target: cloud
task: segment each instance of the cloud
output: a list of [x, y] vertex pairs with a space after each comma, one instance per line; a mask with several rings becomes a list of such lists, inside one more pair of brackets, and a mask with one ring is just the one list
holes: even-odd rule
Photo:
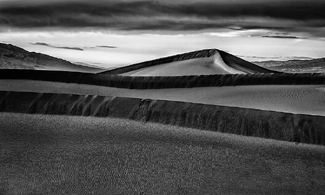
[[280, 61], [297, 60], [311, 60], [316, 58], [301, 56], [266, 56], [254, 56], [238, 55], [238, 57], [240, 57], [252, 62], [275, 61]]
[[295, 36], [285, 36], [275, 35], [273, 36], [267, 35], [261, 37], [268, 38], [272, 38], [287, 39], [302, 39], [302, 38]]
[[176, 1], [168, 0], [161, 1], [153, 0], [100, 0], [96, 1], [74, 0], [70, 0], [64, 1], [60, 0], [32, 1], [13, 1], [8, 1], [0, 2], [0, 26], [23, 28], [94, 28], [116, 30], [147, 30], [184, 31], [214, 29], [226, 28], [234, 30], [251, 29], [262, 29], [281, 30], [287, 32], [307, 32], [319, 37], [325, 25], [325, 13], [323, 9], [325, 6], [325, 1], [309, 0], [311, 1], [291, 0], [243, 0], [239, 1], [231, 0], [221, 0], [217, 1], [207, 0], [180, 0]]
[[114, 49], [118, 47], [113, 46], [107, 46], [103, 45], [101, 46], [96, 46], [97, 48], [101, 48]]
[[40, 42], [35, 42], [33, 43], [29, 43], [32, 45], [44, 46], [53, 48], [64, 49], [76, 50], [80, 51], [84, 51], [86, 49], [105, 48], [103, 49], [114, 49], [118, 47], [113, 46], [103, 45], [91, 47], [75, 47], [61, 46], [57, 46], [46, 43]]
[[83, 49], [79, 47], [72, 47], [60, 46], [56, 46], [45, 43], [40, 42], [37, 42], [33, 43], [29, 43], [32, 45], [36, 45], [49, 47], [53, 48], [64, 49], [74, 50], [83, 51]]

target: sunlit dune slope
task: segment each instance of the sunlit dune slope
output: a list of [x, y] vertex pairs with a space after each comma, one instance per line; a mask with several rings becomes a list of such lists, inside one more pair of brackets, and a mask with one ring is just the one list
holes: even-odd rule
[[196, 75], [226, 74], [236, 74], [259, 73], [277, 73], [277, 71], [270, 70], [256, 65], [232, 55], [220, 50], [214, 49], [210, 49], [208, 50], [201, 50], [158, 59], [115, 69], [113, 70], [105, 71], [99, 74], [118, 74], [128, 76], [173, 76]]
[[40, 53], [30, 52], [16, 46], [10, 44], [6, 44], [0, 43], [0, 69], [22, 69], [45, 70], [51, 70], [68, 71], [85, 72], [94, 73], [99, 72], [105, 69], [93, 66], [78, 65], [71, 62]]

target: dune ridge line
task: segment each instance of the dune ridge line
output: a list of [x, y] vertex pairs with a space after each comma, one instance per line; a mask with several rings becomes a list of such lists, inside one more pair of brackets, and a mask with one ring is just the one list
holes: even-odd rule
[[168, 63], [181, 61], [199, 58], [208, 58], [213, 57], [215, 61], [214, 63], [224, 69], [231, 74], [235, 74], [242, 73], [242, 74], [249, 73], [282, 73], [277, 71], [267, 69], [254, 64], [250, 62], [246, 61], [228, 53], [221, 50], [215, 49], [207, 49], [203, 50], [200, 50], [171, 56], [157, 59], [143, 62], [110, 70], [97, 73], [97, 74], [116, 75], [125, 73], [137, 70], [155, 66]]
[[253, 109], [231, 107], [183, 102], [143, 99], [88, 95], [60, 94], [42, 93], [0, 91], [0, 112], [6, 112], [36, 114], [65, 115], [122, 118], [130, 119], [138, 121], [158, 123], [198, 129], [250, 136], [274, 139], [276, 140], [291, 141], [321, 145], [325, 145], [325, 122], [324, 117], [320, 116], [306, 115], [286, 113]]

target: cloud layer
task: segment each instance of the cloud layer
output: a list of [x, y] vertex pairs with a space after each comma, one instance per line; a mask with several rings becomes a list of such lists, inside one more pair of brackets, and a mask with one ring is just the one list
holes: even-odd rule
[[62, 46], [58, 46], [42, 42], [34, 42], [29, 44], [33, 45], [42, 46], [54, 48], [63, 49], [76, 50], [80, 51], [84, 51], [86, 49], [105, 48], [103, 49], [114, 49], [118, 47], [112, 46], [105, 46], [105, 45], [90, 47], [78, 47]]
[[313, 36], [322, 36], [325, 26], [325, 14], [324, 9], [325, 5], [325, 1], [309, 0], [243, 0], [239, 1], [231, 0], [220, 0], [216, 1], [208, 0], [180, 0], [178, 1], [166, 0], [157, 1], [153, 0], [100, 0], [96, 1], [74, 0], [69, 0], [65, 1], [59, 0], [54, 1], [50, 0], [40, 1], [39, 0], [19, 2], [14, 0], [2, 0], [0, 3], [0, 26], [19, 28], [92, 28], [115, 30], [145, 30], [152, 31], [156, 30], [173, 31], [187, 31], [225, 28], [234, 30], [251, 29], [265, 29], [280, 30], [283, 32], [300, 32], [307, 33]]
[[74, 50], [83, 51], [83, 49], [79, 47], [74, 47], [60, 46], [56, 46], [49, 44], [41, 42], [36, 42], [34, 43], [29, 43], [32, 45], [44, 46], [54, 48], [65, 49]]

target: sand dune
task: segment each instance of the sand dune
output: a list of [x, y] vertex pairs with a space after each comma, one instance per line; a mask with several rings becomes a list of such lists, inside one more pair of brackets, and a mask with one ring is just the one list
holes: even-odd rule
[[[211, 194], [322, 194], [325, 186], [325, 119], [324, 87], [325, 75], [319, 74], [282, 74], [255, 65], [220, 50], [202, 50], [141, 63], [97, 74], [79, 73], [74, 69], [67, 69], [71, 72], [24, 70], [0, 70], [0, 194]], [[297, 145], [291, 142], [302, 142]], [[238, 136], [230, 134], [246, 135]]]
[[279, 73], [279, 72], [267, 69], [251, 63], [239, 58], [220, 50], [214, 49], [204, 50], [186, 53], [159, 59], [145, 62], [111, 70], [103, 72], [99, 74], [118, 74], [126, 76], [173, 76], [196, 75], [228, 74], [236, 74], [259, 73]]
[[271, 69], [275, 70], [280, 71], [295, 73], [295, 72], [300, 73], [309, 73], [307, 72], [314, 73], [325, 73], [325, 58], [316, 58], [318, 59], [298, 60], [278, 61], [260, 61], [254, 62], [255, 64]]
[[0, 90], [5, 91], [17, 91], [45, 93], [53, 93], [74, 94], [89, 95], [112, 96], [138, 98], [145, 98], [161, 100], [179, 101], [206, 104], [228, 106], [285, 112], [300, 114], [320, 115], [325, 116], [324, 90], [324, 85], [290, 85], [248, 86], [214, 87], [164, 89], [148, 89], [144, 90], [126, 89], [79, 84], [37, 81], [15, 80], [0, 80]]
[[0, 191], [4, 194], [130, 194], [267, 194], [322, 194], [325, 186], [325, 147], [301, 144], [297, 145], [292, 143], [216, 133], [183, 128], [116, 119], [104, 118], [16, 114], [7, 113], [0, 113], [0, 179]]
[[155, 100], [134, 98], [126, 98], [111, 96], [83, 95], [21, 92], [14, 92], [0, 91], [0, 112], [8, 112], [34, 114], [69, 115], [99, 117], [113, 117], [130, 119], [145, 122], [153, 122], [213, 131], [268, 138], [273, 139], [325, 145], [325, 124], [324, 117], [307, 115], [285, 113], [261, 110], [233, 107], [227, 107], [214, 105], [172, 101]]
[[205, 58], [199, 58], [187, 60], [171, 62], [172, 63], [166, 63], [153, 66], [146, 68], [136, 70], [121, 74], [125, 76], [172, 76], [195, 75], [202, 75], [225, 74], [245, 74], [245, 72], [238, 70], [227, 65], [222, 59], [219, 53], [217, 51], [213, 56]]

